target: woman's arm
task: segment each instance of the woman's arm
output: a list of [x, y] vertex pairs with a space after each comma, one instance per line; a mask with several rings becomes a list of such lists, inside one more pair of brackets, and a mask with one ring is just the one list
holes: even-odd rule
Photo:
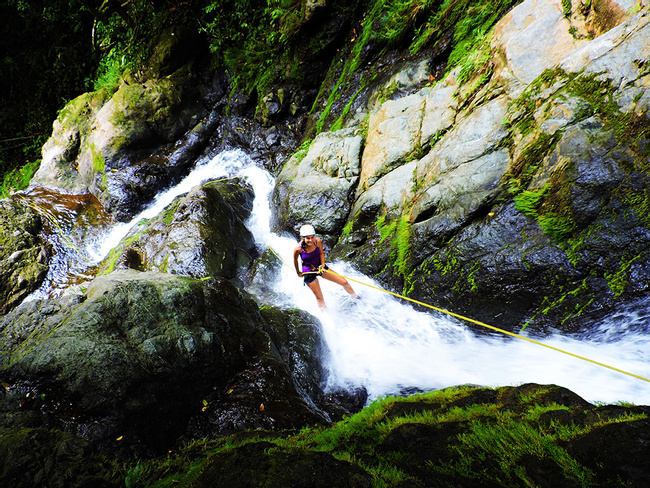
[[301, 247], [297, 246], [294, 251], [294, 266], [297, 273], [299, 277], [300, 277], [304, 276], [300, 269], [298, 261], [298, 256], [300, 255], [301, 251]]

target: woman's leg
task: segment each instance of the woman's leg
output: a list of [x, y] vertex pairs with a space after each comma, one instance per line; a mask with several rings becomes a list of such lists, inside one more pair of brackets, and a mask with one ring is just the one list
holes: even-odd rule
[[326, 310], [326, 305], [324, 301], [322, 292], [318, 281], [317, 279], [306, 285], [311, 289], [315, 296], [317, 300], [318, 307], [322, 310]]
[[321, 276], [323, 278], [338, 284], [342, 286], [353, 298], [358, 298], [358, 296], [349, 283], [346, 279], [341, 276], [336, 274], [331, 268], [325, 272]]

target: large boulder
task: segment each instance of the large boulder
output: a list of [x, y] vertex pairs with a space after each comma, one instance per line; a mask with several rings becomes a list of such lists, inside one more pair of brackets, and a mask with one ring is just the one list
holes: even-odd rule
[[49, 246], [38, 237], [42, 227], [41, 217], [30, 208], [10, 198], [0, 201], [0, 314], [4, 314], [16, 306], [27, 296], [41, 285], [48, 272]]
[[352, 129], [320, 134], [313, 142], [306, 153], [291, 157], [278, 177], [273, 197], [273, 201], [277, 208], [276, 214], [279, 218], [280, 227], [293, 230], [294, 234], [303, 223], [310, 223], [322, 234], [335, 235], [340, 232], [350, 210], [350, 204], [359, 178], [362, 138], [357, 129]]
[[[175, 181], [186, 172], [204, 146], [219, 120], [214, 114], [209, 116], [199, 89], [199, 84], [186, 64], [165, 78], [147, 80], [143, 83], [123, 82], [113, 93], [107, 89], [85, 94], [68, 103], [55, 122], [52, 135], [43, 148], [42, 164], [31, 182], [35, 185], [51, 187], [70, 193], [92, 193], [120, 220], [127, 220], [151, 200], [157, 191]], [[172, 144], [184, 135], [184, 139], [177, 147]]]
[[230, 180], [209, 182], [195, 187], [188, 193], [178, 197], [155, 218], [139, 222], [110, 253], [101, 266], [101, 272], [110, 272], [116, 269], [130, 268], [142, 271], [157, 271], [200, 278], [215, 276], [235, 278], [238, 273], [249, 267], [255, 254], [255, 244], [252, 235], [244, 224], [251, 212], [254, 195], [250, 186], [238, 180]]
[[[84, 295], [24, 303], [0, 321], [0, 376], [4, 385], [0, 398], [0, 412], [3, 426], [15, 428], [55, 427], [79, 435], [105, 451], [150, 453], [165, 452], [184, 431], [201, 436], [235, 431], [255, 425], [266, 428], [293, 428], [327, 421], [328, 416], [315, 406], [325, 379], [323, 370], [315, 367], [324, 351], [318, 324], [305, 315], [298, 317], [278, 311], [265, 320], [255, 303], [225, 279], [197, 280], [168, 274], [122, 270], [93, 280]], [[244, 422], [225, 422], [234, 418], [245, 418]]]

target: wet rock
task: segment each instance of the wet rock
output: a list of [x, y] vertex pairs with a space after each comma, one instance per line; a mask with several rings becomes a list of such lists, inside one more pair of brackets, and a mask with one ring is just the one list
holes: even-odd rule
[[245, 445], [231, 451], [214, 456], [194, 483], [198, 487], [240, 487], [259, 486], [266, 483], [276, 486], [296, 487], [301, 486], [329, 488], [335, 486], [344, 486], [354, 488], [369, 488], [371, 484], [371, 476], [356, 465], [338, 460], [328, 453], [310, 452], [279, 448], [268, 442], [258, 442]]
[[49, 256], [49, 246], [40, 239], [39, 234], [42, 228], [41, 218], [31, 209], [11, 199], [0, 200], [0, 315], [5, 314], [20, 303], [27, 296], [39, 287], [47, 275]]
[[222, 435], [248, 429], [288, 429], [317, 424], [327, 424], [331, 419], [320, 406], [326, 403], [321, 390], [327, 377], [320, 360], [327, 354], [318, 322], [305, 313], [265, 309], [262, 314], [249, 296], [242, 294], [226, 279], [196, 280], [161, 273], [120, 270], [90, 282], [86, 294], [26, 303], [15, 309], [0, 322], [0, 372], [5, 390], [0, 398], [0, 413], [5, 427], [56, 428], [87, 438], [94, 448], [120, 455], [131, 453], [150, 455], [165, 451], [181, 434], [189, 438]]
[[622, 479], [627, 480], [628, 486], [639, 487], [646, 486], [650, 481], [650, 463], [646, 455], [650, 440], [650, 422], [645, 419], [625, 423], [619, 426], [611, 425], [595, 429], [583, 437], [569, 443], [568, 450], [578, 461], [597, 472], [597, 481], [604, 486], [610, 483], [615, 483]]
[[[77, 193], [92, 192], [119, 220], [126, 220], [148, 203], [156, 192], [179, 178], [187, 169], [204, 145], [219, 119], [214, 117], [201, 121], [208, 113], [202, 102], [194, 76], [185, 65], [167, 77], [134, 84], [124, 83], [113, 93], [106, 90], [85, 94], [69, 103], [55, 122], [53, 134], [44, 147], [42, 164], [31, 183], [56, 188], [66, 192]], [[186, 133], [181, 150], [171, 145]]]
[[587, 39], [576, 39], [568, 32], [571, 25], [568, 19], [563, 16], [561, 5], [554, 1], [533, 1], [529, 0], [522, 3], [513, 9], [495, 26], [492, 46], [502, 51], [507, 59], [507, 68], [518, 82], [524, 85], [529, 84], [547, 68], [556, 64], [566, 55], [583, 45], [589, 43]]
[[[495, 320], [507, 327], [557, 328], [574, 331], [591, 325], [597, 310], [605, 314], [619, 300], [637, 300], [648, 259], [646, 205], [641, 202], [649, 184], [644, 172], [648, 144], [643, 128], [648, 126], [644, 100], [647, 72], [637, 53], [647, 51], [647, 12], [617, 18], [621, 24], [593, 40], [571, 38], [568, 20], [561, 16], [557, 3], [527, 1], [512, 10], [495, 28], [492, 45], [502, 48], [505, 59], [498, 56], [491, 61], [493, 69], [480, 96], [472, 99], [466, 95], [474, 79], [459, 87], [457, 70], [437, 85], [383, 104], [371, 117], [362, 160], [360, 180], [344, 229], [331, 254], [351, 261], [363, 272], [374, 274], [394, 290], [489, 323]], [[417, 107], [424, 114], [407, 124], [408, 134], [395, 125], [382, 140], [375, 132], [380, 120], [397, 122]], [[549, 28], [564, 32], [539, 44], [537, 32]], [[416, 102], [418, 95], [426, 101], [422, 109]]]
[[108, 488], [119, 486], [118, 480], [109, 481], [112, 474], [105, 462], [94, 451], [89, 442], [79, 437], [64, 432], [45, 429], [14, 429], [0, 428], [0, 448], [3, 469], [2, 486], [18, 488], [30, 488], [36, 486], [48, 486], [60, 488], [91, 486], [99, 488]]
[[186, 194], [177, 198], [155, 218], [137, 224], [117, 247], [113, 249], [102, 265], [101, 272], [110, 272], [114, 269], [132, 268], [142, 271], [157, 271], [200, 278], [217, 276], [234, 278], [249, 267], [256, 252], [253, 237], [244, 224], [252, 209], [253, 193], [251, 187], [239, 180], [209, 182], [196, 187]]
[[359, 167], [362, 139], [356, 130], [343, 130], [332, 133], [325, 133], [318, 136], [302, 159], [295, 156], [286, 164], [278, 178], [272, 200], [278, 205], [275, 214], [281, 228], [290, 228], [295, 232], [302, 224], [309, 222], [316, 228], [318, 233], [333, 235], [339, 233], [350, 209], [350, 200], [359, 179]]
[[362, 158], [362, 163], [357, 196], [374, 184], [376, 180], [405, 162], [406, 157], [420, 145], [420, 129], [424, 115], [425, 102], [421, 93], [417, 93], [398, 100], [385, 102], [378, 111], [372, 114], [368, 122], [368, 134]]
[[[256, 328], [262, 321], [255, 306], [246, 301], [228, 281], [217, 279], [209, 283], [162, 274], [119, 271], [92, 281], [85, 296], [25, 303], [2, 320], [2, 374], [4, 381], [18, 384], [30, 380], [38, 389], [37, 400], [31, 408], [43, 410], [54, 425], [70, 428], [110, 450], [131, 447], [140, 443], [154, 451], [175, 439], [182, 430], [190, 412], [199, 406], [201, 393], [214, 385], [222, 385], [253, 356], [264, 343], [263, 336]], [[125, 435], [129, 441], [118, 445], [114, 439]], [[64, 404], [68, 404], [69, 415], [58, 409]]]

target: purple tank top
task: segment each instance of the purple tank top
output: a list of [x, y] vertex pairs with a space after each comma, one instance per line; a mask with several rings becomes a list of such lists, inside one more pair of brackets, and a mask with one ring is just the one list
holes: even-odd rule
[[317, 245], [315, 250], [311, 252], [307, 252], [303, 249], [300, 256], [302, 261], [302, 272], [315, 271], [319, 267], [321, 263], [320, 258], [320, 249]]

